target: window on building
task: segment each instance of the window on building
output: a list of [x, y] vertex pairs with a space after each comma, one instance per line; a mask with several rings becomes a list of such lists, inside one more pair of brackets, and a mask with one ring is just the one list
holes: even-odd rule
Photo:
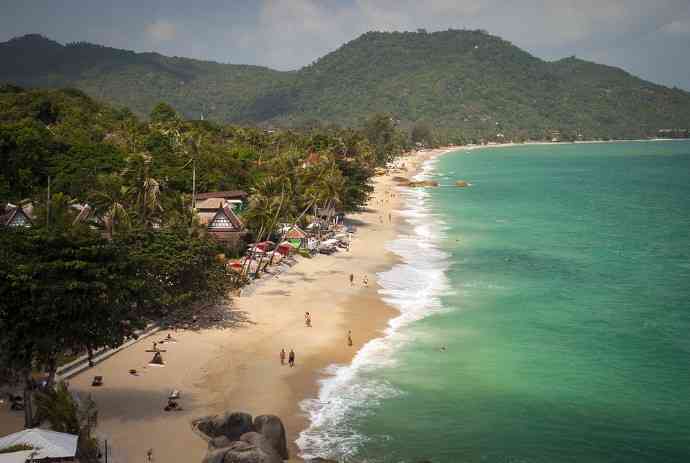
[[223, 212], [217, 214], [213, 221], [211, 223], [209, 227], [211, 229], [232, 229], [233, 227], [232, 223], [229, 219]]
[[9, 225], [11, 227], [28, 227], [30, 226], [29, 222], [24, 214], [20, 213], [17, 213]]

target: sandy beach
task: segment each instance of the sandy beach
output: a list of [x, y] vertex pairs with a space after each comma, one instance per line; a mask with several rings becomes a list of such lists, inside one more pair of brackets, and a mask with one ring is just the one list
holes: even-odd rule
[[[450, 150], [439, 149], [401, 158], [407, 171], [374, 177], [375, 192], [366, 211], [348, 216], [348, 220], [357, 228], [350, 251], [342, 250], [330, 256], [318, 255], [310, 259], [301, 258], [289, 271], [261, 283], [250, 296], [234, 298], [229, 308], [232, 322], [227, 328], [216, 327], [193, 331], [181, 330], [170, 333], [177, 342], [161, 344], [165, 367], [150, 367], [152, 342], [162, 340], [169, 332], [164, 331], [133, 345], [69, 380], [72, 389], [81, 394], [91, 394], [99, 409], [98, 436], [107, 440], [112, 450], [111, 461], [115, 463], [145, 461], [147, 450], [153, 449], [154, 461], [200, 462], [206, 451], [207, 443], [192, 430], [192, 421], [203, 416], [231, 411], [244, 411], [253, 415], [272, 414], [280, 416], [286, 425], [292, 461], [299, 461], [294, 441], [308, 422], [298, 406], [304, 398], [316, 396], [322, 371], [329, 365], [348, 363], [363, 344], [377, 336], [397, 312], [380, 300], [375, 274], [395, 264], [395, 256], [385, 249], [385, 243], [396, 237], [398, 222], [395, 211], [400, 207], [392, 175], [411, 175], [423, 161]], [[0, 435], [19, 430], [22, 424], [22, 412], [10, 412], [4, 403], [0, 408]], [[182, 411], [164, 412], [168, 394], [174, 389], [180, 390]], [[296, 351], [295, 368], [280, 364], [279, 353], [281, 349]], [[95, 389], [90, 384], [94, 375], [104, 376], [104, 386]], [[307, 327], [304, 321], [305, 311], [312, 315], [312, 327]], [[352, 330], [353, 346], [347, 344], [347, 330]], [[355, 285], [350, 285], [349, 276], [353, 273]], [[128, 374], [129, 369], [137, 369], [138, 375]], [[368, 286], [362, 283], [366, 275]]]

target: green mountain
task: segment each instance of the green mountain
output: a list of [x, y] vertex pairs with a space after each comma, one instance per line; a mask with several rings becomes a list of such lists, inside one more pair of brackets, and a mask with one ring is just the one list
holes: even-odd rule
[[552, 62], [541, 60], [500, 38], [481, 31], [451, 30], [432, 33], [421, 32], [367, 33], [298, 71], [280, 72], [263, 67], [227, 64], [119, 50], [85, 43], [62, 45], [40, 36], [30, 35], [0, 44], [0, 81], [26, 86], [75, 87], [96, 98], [131, 108], [136, 113], [147, 114], [158, 101], [167, 101], [188, 118], [206, 117], [227, 122], [283, 126], [300, 126], [317, 122], [352, 125], [374, 113], [389, 112], [405, 127], [420, 122], [430, 124], [438, 134], [491, 138], [502, 132], [507, 137], [550, 137], [551, 131], [559, 131], [566, 137], [637, 137], [654, 135], [661, 128], [690, 127], [690, 93], [641, 80], [618, 68], [601, 65], [572, 57]]

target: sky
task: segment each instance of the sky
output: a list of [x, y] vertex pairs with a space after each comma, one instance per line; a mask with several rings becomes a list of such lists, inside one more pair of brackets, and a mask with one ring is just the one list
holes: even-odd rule
[[281, 70], [298, 69], [367, 31], [415, 30], [482, 29], [499, 36], [543, 59], [552, 60], [574, 55], [580, 58], [620, 67], [646, 80], [690, 90], [690, 0], [116, 0], [0, 0], [0, 42], [29, 33], [39, 33], [59, 42], [85, 41], [136, 51], [155, 51], [165, 55], [214, 60], [225, 63], [262, 65]]

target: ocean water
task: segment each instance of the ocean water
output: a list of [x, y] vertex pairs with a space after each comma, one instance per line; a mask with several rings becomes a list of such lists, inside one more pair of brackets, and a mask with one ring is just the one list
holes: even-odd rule
[[[403, 192], [406, 206], [399, 212], [407, 221], [404, 234], [388, 245], [404, 262], [378, 276], [383, 296], [402, 313], [390, 323], [384, 336], [365, 345], [351, 365], [331, 366], [321, 386], [319, 397], [302, 403], [312, 425], [297, 440], [305, 457], [322, 456], [348, 462], [577, 462], [690, 462], [690, 141], [528, 146], [453, 152], [427, 164], [421, 177], [439, 180], [441, 188]], [[470, 189], [451, 186], [458, 178], [472, 182]]]

